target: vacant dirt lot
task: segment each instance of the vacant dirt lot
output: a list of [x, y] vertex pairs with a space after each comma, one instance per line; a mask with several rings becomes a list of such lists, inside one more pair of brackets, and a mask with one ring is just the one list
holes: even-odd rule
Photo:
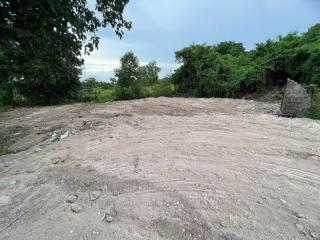
[[97, 105], [91, 104], [79, 104], [54, 107], [16, 109], [0, 115], [0, 141], [12, 143], [11, 150], [16, 153], [0, 157], [0, 239], [12, 240], [41, 239], [63, 240], [68, 239], [82, 240], [129, 239], [190, 239], [223, 239], [227, 240], [254, 239], [320, 239], [320, 122], [304, 119], [291, 119], [276, 117], [279, 105], [241, 100], [219, 99], [175, 99], [159, 98]]

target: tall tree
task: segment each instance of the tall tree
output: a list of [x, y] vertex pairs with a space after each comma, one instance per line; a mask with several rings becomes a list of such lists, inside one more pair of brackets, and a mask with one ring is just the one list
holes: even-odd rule
[[[126, 21], [123, 17], [123, 11], [129, 0], [95, 0], [95, 9], [90, 9], [86, 0], [5, 0], [0, 2], [0, 85], [9, 92], [14, 88], [28, 97], [31, 102], [40, 104], [55, 103], [65, 99], [75, 97], [79, 85], [79, 75], [84, 62], [81, 55], [83, 48], [85, 54], [89, 54], [99, 45], [98, 29], [110, 26], [115, 29], [115, 33], [121, 38], [125, 29], [131, 29], [131, 22]], [[98, 11], [102, 17], [96, 16]]]
[[115, 76], [117, 79], [117, 84], [121, 87], [129, 87], [133, 86], [135, 82], [137, 82], [139, 75], [139, 61], [137, 57], [138, 56], [135, 56], [133, 52], [128, 52], [122, 56], [120, 60], [120, 68], [116, 69], [115, 72]]
[[139, 68], [139, 77], [140, 81], [142, 81], [144, 86], [148, 86], [153, 84], [157, 82], [159, 79], [159, 74], [161, 70], [161, 68], [157, 66], [157, 62], [153, 61]]

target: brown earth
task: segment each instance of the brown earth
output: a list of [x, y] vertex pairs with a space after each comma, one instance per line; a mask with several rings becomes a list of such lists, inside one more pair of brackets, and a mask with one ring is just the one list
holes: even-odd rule
[[204, 99], [160, 98], [102, 104], [78, 104], [53, 107], [15, 109], [0, 115], [0, 142], [10, 142], [13, 154], [0, 157], [0, 239], [12, 240], [41, 239], [63, 240], [68, 239], [82, 240], [123, 239], [199, 239], [223, 239], [227, 240], [250, 239], [320, 239], [320, 122], [307, 119], [289, 119], [276, 116], [279, 105], [252, 101], [223, 99]]

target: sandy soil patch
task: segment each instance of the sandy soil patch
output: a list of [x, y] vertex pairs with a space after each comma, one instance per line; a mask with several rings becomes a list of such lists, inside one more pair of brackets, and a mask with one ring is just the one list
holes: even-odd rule
[[249, 239], [320, 239], [320, 122], [307, 119], [292, 119], [276, 117], [279, 105], [252, 101], [223, 99], [206, 99], [160, 98], [102, 104], [78, 104], [54, 107], [17, 109], [0, 115], [0, 140], [10, 139], [14, 142], [10, 149], [16, 153], [0, 157], [0, 239], [12, 240], [39, 239], [63, 240], [68, 239], [85, 240], [120, 239], [199, 239], [224, 239], [228, 240]]

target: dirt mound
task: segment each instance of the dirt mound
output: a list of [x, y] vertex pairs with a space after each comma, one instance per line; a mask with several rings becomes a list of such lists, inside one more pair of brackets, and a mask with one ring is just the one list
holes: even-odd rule
[[320, 123], [307, 119], [288, 119], [275, 116], [280, 105], [253, 101], [222, 99], [206, 99], [160, 98], [102, 104], [78, 104], [55, 107], [17, 109], [0, 115], [1, 140], [14, 139], [12, 149], [18, 153], [0, 157], [0, 239], [78, 239], [82, 240], [117, 239], [233, 239], [320, 239]]

